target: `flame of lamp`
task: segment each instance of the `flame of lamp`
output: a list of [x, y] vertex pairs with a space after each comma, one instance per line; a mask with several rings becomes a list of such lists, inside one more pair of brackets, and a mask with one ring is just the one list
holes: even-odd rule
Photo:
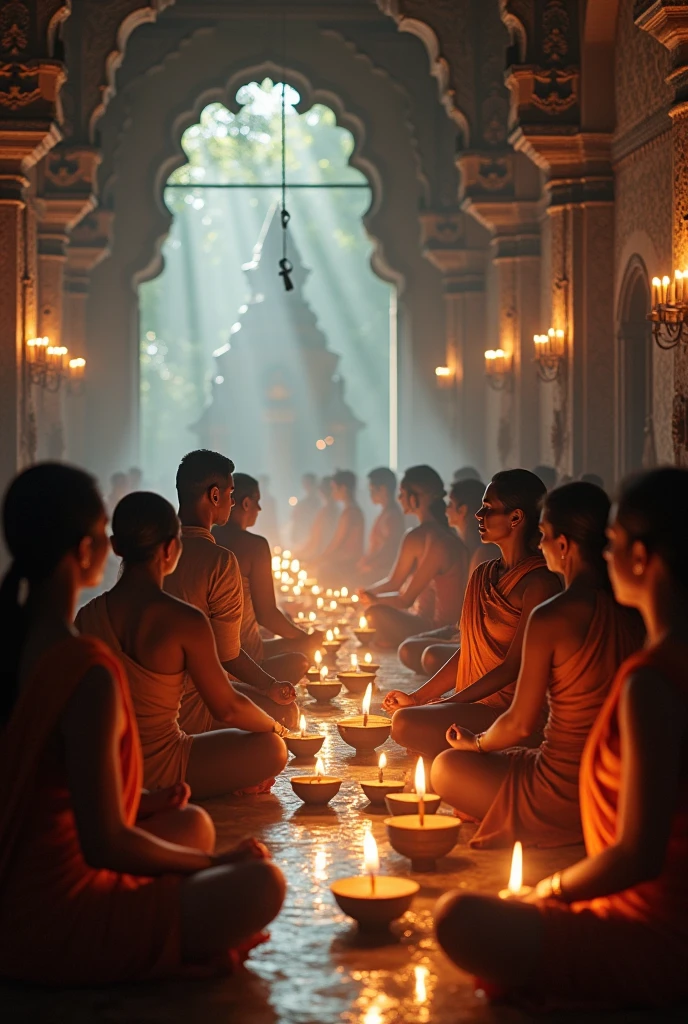
[[506, 889], [500, 890], [499, 895], [501, 899], [506, 899], [525, 896], [531, 891], [531, 887], [523, 885], [523, 852], [521, 842], [515, 841], [512, 857], [510, 875], [508, 885]]
[[335, 881], [330, 888], [336, 902], [345, 914], [357, 921], [361, 930], [376, 931], [388, 929], [391, 922], [404, 914], [409, 908], [413, 899], [419, 888], [418, 883], [408, 879], [377, 875], [379, 868], [379, 857], [376, 843], [371, 833], [367, 831], [364, 838], [364, 864], [365, 876], [345, 878]]

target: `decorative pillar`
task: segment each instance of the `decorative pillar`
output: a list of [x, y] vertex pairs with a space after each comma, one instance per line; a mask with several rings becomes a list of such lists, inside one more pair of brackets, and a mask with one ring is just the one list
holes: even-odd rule
[[486, 332], [485, 313], [485, 270], [487, 251], [482, 232], [475, 221], [458, 212], [421, 214], [424, 256], [441, 272], [445, 310], [446, 366], [450, 374], [448, 378], [437, 378], [436, 383], [446, 401], [446, 413], [451, 437], [460, 449], [460, 458], [486, 472], [483, 424], [485, 401], [485, 386], [483, 368]]
[[[674, 268], [683, 268], [688, 265], [688, 4], [656, 0], [647, 3], [640, 0], [635, 5], [636, 25], [650, 34], [667, 48], [671, 57], [671, 71], [666, 81], [674, 88], [674, 101], [669, 112], [672, 124], [673, 171], [672, 176], [673, 189], [672, 264]], [[688, 467], [688, 346], [681, 345], [675, 350], [673, 428], [674, 454], [677, 465]]]
[[4, 490], [19, 468], [31, 461], [33, 454], [33, 435], [30, 411], [24, 381], [24, 342], [36, 333], [35, 303], [33, 297], [35, 243], [31, 211], [27, 205], [28, 172], [60, 138], [58, 125], [61, 115], [58, 96], [65, 74], [63, 64], [52, 58], [52, 42], [48, 28], [68, 13], [68, 4], [33, 2], [2, 4], [3, 31], [0, 35], [0, 282], [0, 493]]

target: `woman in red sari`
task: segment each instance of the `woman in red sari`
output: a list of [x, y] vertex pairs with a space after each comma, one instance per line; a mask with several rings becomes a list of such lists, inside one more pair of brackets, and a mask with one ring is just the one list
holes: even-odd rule
[[[142, 757], [124, 671], [116, 656], [98, 639], [77, 636], [72, 625], [80, 590], [100, 583], [109, 548], [106, 513], [92, 477], [75, 468], [50, 463], [31, 467], [14, 480], [5, 497], [3, 512], [5, 541], [14, 561], [0, 588], [0, 617], [6, 630], [0, 684], [0, 976], [16, 980], [51, 985], [92, 985], [173, 975], [187, 965], [208, 965], [255, 944], [257, 934], [279, 911], [284, 895], [284, 880], [260, 843], [250, 839], [229, 854], [213, 855], [215, 832], [207, 813], [189, 805], [186, 784], [142, 794]], [[23, 605], [19, 598], [22, 581], [29, 591]]]
[[581, 816], [588, 857], [540, 882], [525, 900], [504, 901], [486, 896], [447, 894], [435, 908], [438, 941], [457, 965], [480, 977], [483, 987], [518, 1001], [560, 1006], [605, 1007], [654, 1006], [683, 1002], [688, 998], [688, 646], [685, 627], [688, 616], [688, 471], [665, 467], [633, 479], [625, 485], [609, 535], [608, 563], [616, 600], [641, 612], [647, 631], [647, 647], [622, 664], [586, 745], [580, 771]]

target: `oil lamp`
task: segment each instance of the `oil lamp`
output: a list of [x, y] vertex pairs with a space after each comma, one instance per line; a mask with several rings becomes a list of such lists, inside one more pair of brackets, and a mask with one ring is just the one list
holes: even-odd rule
[[365, 931], [386, 930], [393, 921], [403, 915], [409, 908], [419, 888], [419, 884], [410, 879], [379, 875], [379, 856], [376, 842], [371, 832], [367, 830], [364, 839], [364, 875], [340, 879], [332, 883], [330, 887], [336, 902], [345, 914], [358, 922], [360, 929]]

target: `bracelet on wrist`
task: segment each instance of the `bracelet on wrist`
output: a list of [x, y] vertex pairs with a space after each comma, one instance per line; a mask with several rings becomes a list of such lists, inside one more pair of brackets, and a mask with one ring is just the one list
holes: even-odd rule
[[557, 871], [550, 877], [551, 897], [557, 900], [564, 900], [564, 898], [561, 881], [561, 872]]
[[475, 734], [474, 739], [476, 750], [481, 754], [485, 753], [482, 746], [482, 740], [484, 736], [484, 732], [480, 732], [482, 733]]

